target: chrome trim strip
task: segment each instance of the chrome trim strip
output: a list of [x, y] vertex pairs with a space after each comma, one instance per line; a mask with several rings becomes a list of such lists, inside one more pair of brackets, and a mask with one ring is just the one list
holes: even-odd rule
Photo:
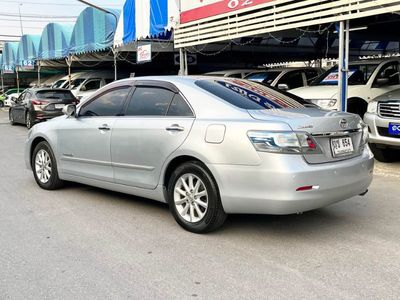
[[332, 132], [318, 133], [311, 133], [311, 136], [316, 137], [332, 137], [339, 136], [350, 135], [362, 132], [362, 128], [358, 128], [360, 129], [353, 129], [349, 130]]
[[131, 164], [117, 163], [111, 163], [112, 166], [115, 167], [131, 169], [136, 169], [141, 170], [152, 171], [156, 168], [151, 166], [135, 165]]
[[111, 162], [107, 162], [95, 160], [85, 159], [72, 157], [63, 155], [61, 158], [62, 160], [67, 161], [77, 162], [91, 164], [105, 166], [111, 166]]

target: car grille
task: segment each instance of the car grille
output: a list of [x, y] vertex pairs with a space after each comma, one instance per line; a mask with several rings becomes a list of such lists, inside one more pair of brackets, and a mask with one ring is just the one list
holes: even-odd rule
[[389, 102], [380, 102], [378, 105], [378, 110], [379, 116], [386, 118], [400, 118], [400, 101], [393, 101]]
[[399, 138], [400, 140], [400, 135], [391, 135], [390, 136], [389, 131], [387, 127], [377, 127], [378, 133], [381, 136], [395, 138]]

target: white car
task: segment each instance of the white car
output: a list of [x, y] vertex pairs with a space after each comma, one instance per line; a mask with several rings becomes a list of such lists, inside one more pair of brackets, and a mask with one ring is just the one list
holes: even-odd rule
[[[397, 57], [392, 59], [368, 60], [355, 61], [349, 64], [348, 83], [348, 111], [363, 116], [367, 110], [368, 103], [373, 99], [390, 91], [400, 88], [399, 71], [399, 64], [400, 60]], [[338, 93], [338, 68], [336, 65], [322, 75], [307, 87], [302, 87], [290, 90], [291, 93], [319, 106], [325, 109], [338, 110], [339, 106]]]
[[223, 70], [205, 73], [204, 75], [207, 76], [220, 77], [239, 78], [243, 78], [249, 74], [253, 72], [258, 71], [257, 69], [233, 69], [229, 70]]

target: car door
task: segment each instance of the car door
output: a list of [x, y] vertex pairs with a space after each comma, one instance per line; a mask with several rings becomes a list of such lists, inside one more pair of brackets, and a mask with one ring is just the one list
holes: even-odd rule
[[71, 117], [65, 120], [57, 131], [60, 167], [63, 172], [72, 175], [106, 181], [113, 182], [113, 172], [111, 164], [110, 142], [112, 129], [117, 118], [123, 110], [125, 101], [131, 89], [130, 85], [111, 87], [110, 88], [94, 98], [84, 103], [77, 113], [77, 117]]
[[378, 72], [376, 77], [375, 77], [371, 87], [371, 91], [370, 95], [367, 100], [370, 100], [387, 92], [400, 88], [399, 63], [400, 62], [394, 61], [386, 63], [382, 66]]
[[111, 154], [115, 180], [116, 183], [142, 188], [153, 189], [157, 186], [162, 166], [168, 157], [183, 143], [191, 129], [194, 119], [194, 115], [188, 103], [174, 86], [164, 83], [152, 82], [137, 82], [135, 90], [128, 101], [125, 116], [119, 118], [114, 125], [111, 140]]
[[25, 122], [25, 116], [26, 102], [24, 102], [26, 94], [26, 92], [23, 92], [18, 98], [14, 105], [11, 107], [12, 111], [11, 111], [13, 118], [15, 122], [24, 124]]

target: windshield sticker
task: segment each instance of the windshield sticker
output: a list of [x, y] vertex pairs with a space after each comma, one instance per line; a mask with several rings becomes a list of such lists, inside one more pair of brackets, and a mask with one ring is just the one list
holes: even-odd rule
[[[330, 73], [320, 82], [323, 83], [338, 83], [339, 74], [338, 71], [335, 71]], [[348, 78], [352, 76], [357, 70], [358, 69], [351, 69], [353, 70], [349, 70], [348, 74]]]
[[234, 79], [236, 80], [224, 81], [218, 81], [216, 82], [243, 96], [261, 105], [266, 108], [270, 109], [277, 108], [295, 108], [304, 107], [300, 103], [284, 95], [279, 94], [273, 90], [265, 88], [259, 84], [250, 81], [246, 82], [241, 80]]

